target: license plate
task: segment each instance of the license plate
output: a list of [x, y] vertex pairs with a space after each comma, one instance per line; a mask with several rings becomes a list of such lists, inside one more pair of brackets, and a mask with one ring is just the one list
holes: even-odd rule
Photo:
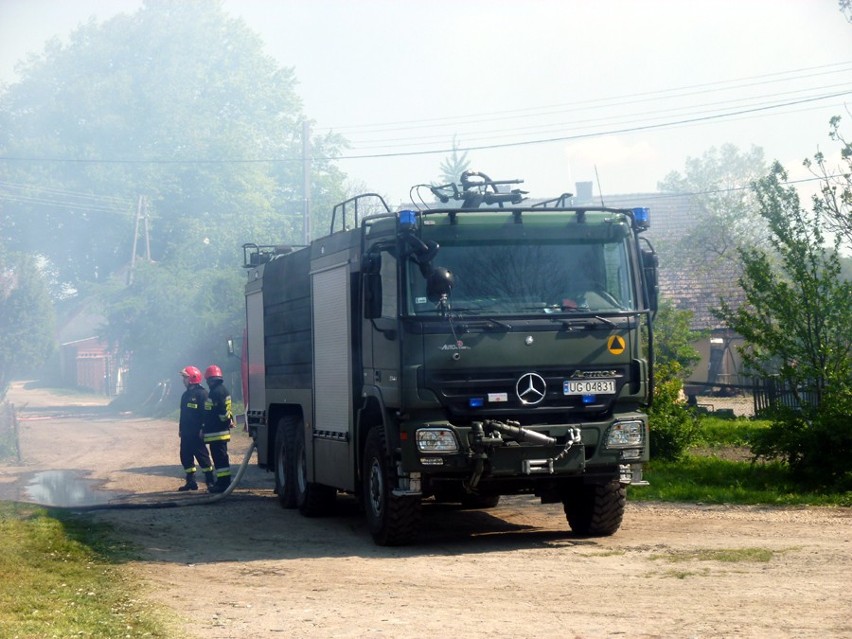
[[563, 394], [567, 396], [574, 395], [601, 394], [615, 394], [616, 390], [615, 379], [592, 379], [590, 380], [563, 380]]

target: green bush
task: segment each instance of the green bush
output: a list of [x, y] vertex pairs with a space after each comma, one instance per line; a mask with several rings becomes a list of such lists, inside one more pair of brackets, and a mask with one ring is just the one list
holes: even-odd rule
[[848, 489], [852, 484], [852, 401], [852, 389], [841, 388], [823, 396], [818, 406], [799, 409], [779, 408], [772, 414], [770, 428], [755, 434], [752, 450], [756, 456], [771, 459], [782, 459], [788, 464], [796, 477], [805, 482]]
[[681, 396], [682, 382], [679, 376], [680, 365], [673, 361], [659, 365], [656, 369], [656, 375], [653, 404], [648, 411], [650, 432], [650, 453], [652, 458], [674, 461], [682, 458], [687, 449], [695, 440], [699, 431], [699, 423], [694, 411], [685, 404]]

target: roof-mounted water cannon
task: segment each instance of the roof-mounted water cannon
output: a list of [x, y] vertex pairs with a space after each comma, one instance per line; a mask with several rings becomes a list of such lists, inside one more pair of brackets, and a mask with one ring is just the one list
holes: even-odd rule
[[413, 189], [423, 186], [427, 186], [433, 195], [442, 203], [446, 204], [452, 200], [461, 202], [461, 208], [478, 208], [483, 205], [492, 205], [496, 204], [501, 207], [505, 204], [518, 204], [524, 200], [527, 192], [517, 188], [513, 189], [508, 188], [509, 186], [523, 183], [522, 179], [502, 180], [493, 180], [484, 173], [477, 171], [466, 171], [461, 174], [459, 184], [451, 183], [440, 185], [419, 185]]

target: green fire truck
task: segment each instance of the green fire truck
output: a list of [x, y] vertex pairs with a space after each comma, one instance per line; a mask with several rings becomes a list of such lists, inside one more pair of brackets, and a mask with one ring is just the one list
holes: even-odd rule
[[[258, 465], [274, 474], [275, 490], [281, 505], [314, 517], [329, 512], [340, 493], [354, 494], [361, 501], [374, 542], [383, 545], [406, 544], [418, 533], [421, 509], [436, 500], [478, 509], [496, 506], [502, 495], [534, 495], [544, 503], [561, 503], [572, 532], [587, 537], [616, 533], [623, 518], [627, 485], [643, 485], [642, 470], [649, 457], [647, 408], [653, 395], [652, 320], [657, 304], [657, 258], [652, 246], [640, 234], [650, 225], [648, 208], [573, 207], [570, 193], [551, 200], [531, 201], [516, 180], [496, 181], [479, 172], [465, 172], [457, 184], [422, 186], [435, 204], [392, 211], [377, 194], [360, 195], [334, 206], [330, 233], [301, 248], [247, 244], [243, 247], [248, 276], [246, 302], [247, 427], [256, 444]], [[381, 207], [361, 216], [368, 201]]]

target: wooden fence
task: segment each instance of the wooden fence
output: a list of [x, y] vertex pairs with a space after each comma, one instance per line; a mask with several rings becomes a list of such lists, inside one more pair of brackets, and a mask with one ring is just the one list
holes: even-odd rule
[[770, 377], [766, 378], [753, 378], [752, 391], [754, 402], [755, 415], [765, 414], [776, 408], [784, 407], [794, 409], [801, 409], [803, 404], [813, 406], [819, 402], [816, 392], [800, 390], [796, 391], [785, 381], [778, 378]]

